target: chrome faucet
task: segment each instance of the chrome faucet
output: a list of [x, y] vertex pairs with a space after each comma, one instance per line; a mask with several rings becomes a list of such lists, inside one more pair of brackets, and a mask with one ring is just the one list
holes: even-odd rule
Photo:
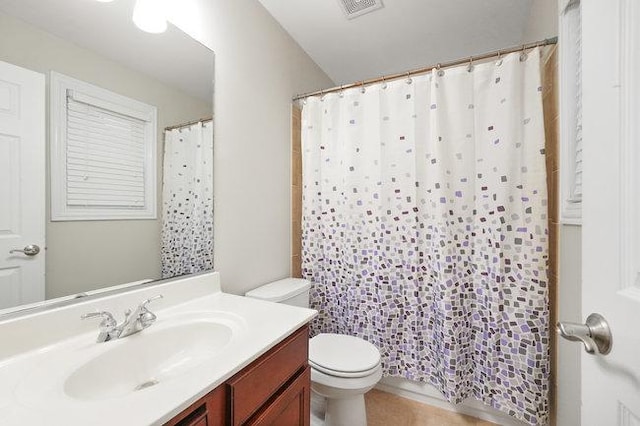
[[118, 338], [119, 332], [117, 322], [111, 313], [106, 311], [100, 311], [88, 313], [81, 315], [81, 319], [87, 319], [99, 317], [103, 319], [102, 320], [99, 326], [99, 334], [97, 340], [98, 343], [109, 341]]
[[147, 309], [147, 305], [153, 301], [164, 297], [161, 295], [157, 295], [142, 302], [132, 313], [129, 309], [125, 313], [125, 319], [121, 327], [122, 327], [118, 337], [123, 338], [133, 334], [137, 333], [150, 326], [156, 321], [157, 316]]
[[161, 295], [157, 295], [142, 302], [133, 312], [129, 308], [125, 313], [125, 319], [119, 326], [112, 314], [106, 311], [101, 311], [83, 314], [80, 319], [86, 319], [100, 317], [102, 320], [99, 326], [100, 331], [97, 340], [98, 343], [106, 342], [112, 340], [123, 338], [133, 334], [137, 333], [150, 326], [156, 321], [157, 317], [155, 314], [148, 310], [147, 305], [153, 301], [164, 297]]

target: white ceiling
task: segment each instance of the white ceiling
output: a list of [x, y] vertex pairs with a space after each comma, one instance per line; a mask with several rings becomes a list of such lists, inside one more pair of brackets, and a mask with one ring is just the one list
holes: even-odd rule
[[346, 19], [337, 0], [259, 0], [263, 5], [325, 72], [339, 85], [388, 74], [395, 73], [524, 43], [522, 39], [533, 0], [383, 0], [384, 8], [351, 20]]
[[164, 34], [148, 34], [138, 29], [131, 20], [135, 0], [120, 0], [109, 3], [102, 3], [92, 0], [0, 0], [0, 11], [29, 23], [43, 30], [159, 80], [182, 90], [196, 97], [211, 103], [213, 98], [213, 71], [214, 55], [210, 50], [171, 24]]

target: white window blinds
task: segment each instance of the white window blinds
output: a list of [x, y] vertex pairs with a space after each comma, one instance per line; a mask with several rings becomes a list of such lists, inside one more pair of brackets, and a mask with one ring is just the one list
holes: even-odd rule
[[582, 159], [583, 155], [582, 126], [582, 35], [580, 3], [578, 1], [576, 7], [575, 50], [576, 72], [575, 86], [576, 94], [575, 98], [576, 106], [576, 124], [575, 143], [574, 148], [575, 152], [574, 165], [574, 179], [572, 187], [571, 202], [581, 202], [582, 198], [582, 178], [583, 174]]
[[91, 207], [92, 206], [117, 207], [135, 209], [145, 209], [145, 136], [144, 121], [74, 99], [72, 90], [68, 90], [67, 102], [67, 205]]
[[156, 111], [154, 107], [72, 78], [52, 72], [52, 105], [52, 220], [156, 219]]
[[560, 37], [560, 113], [563, 118], [560, 123], [560, 152], [561, 156], [560, 177], [561, 221], [567, 224], [581, 224], [581, 207], [583, 191], [583, 151], [582, 128], [582, 46], [581, 5], [580, 0], [566, 1], [566, 7], [561, 10], [559, 23]]

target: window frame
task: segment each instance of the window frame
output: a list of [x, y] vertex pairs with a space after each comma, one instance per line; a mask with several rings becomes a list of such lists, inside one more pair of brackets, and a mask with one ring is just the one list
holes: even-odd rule
[[582, 197], [575, 197], [575, 187], [577, 176], [577, 152], [579, 148], [577, 143], [578, 131], [578, 115], [580, 111], [577, 98], [578, 90], [576, 83], [578, 75], [581, 79], [582, 72], [578, 67], [575, 46], [572, 42], [576, 37], [581, 37], [581, 26], [574, 16], [567, 16], [568, 8], [575, 8], [578, 14], [582, 13], [580, 0], [566, 0], [559, 3], [559, 75], [560, 79], [559, 90], [559, 102], [561, 119], [559, 123], [560, 137], [560, 174], [559, 197], [560, 219], [561, 223], [569, 225], [582, 225]]
[[[50, 157], [51, 221], [128, 220], [149, 220], [158, 218], [157, 211], [157, 108], [152, 106], [83, 81], [56, 72], [50, 71]], [[144, 180], [145, 202], [141, 209], [114, 207], [93, 207], [70, 206], [67, 202], [67, 112], [68, 108], [67, 97], [69, 92], [80, 95], [85, 99], [95, 99], [95, 106], [121, 114], [128, 115], [144, 121]]]

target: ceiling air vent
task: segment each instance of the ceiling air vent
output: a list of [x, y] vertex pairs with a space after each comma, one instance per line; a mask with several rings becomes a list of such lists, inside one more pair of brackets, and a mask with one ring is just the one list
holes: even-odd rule
[[348, 19], [353, 19], [360, 16], [365, 14], [379, 9], [384, 6], [381, 0], [338, 0], [339, 3], [345, 14]]

